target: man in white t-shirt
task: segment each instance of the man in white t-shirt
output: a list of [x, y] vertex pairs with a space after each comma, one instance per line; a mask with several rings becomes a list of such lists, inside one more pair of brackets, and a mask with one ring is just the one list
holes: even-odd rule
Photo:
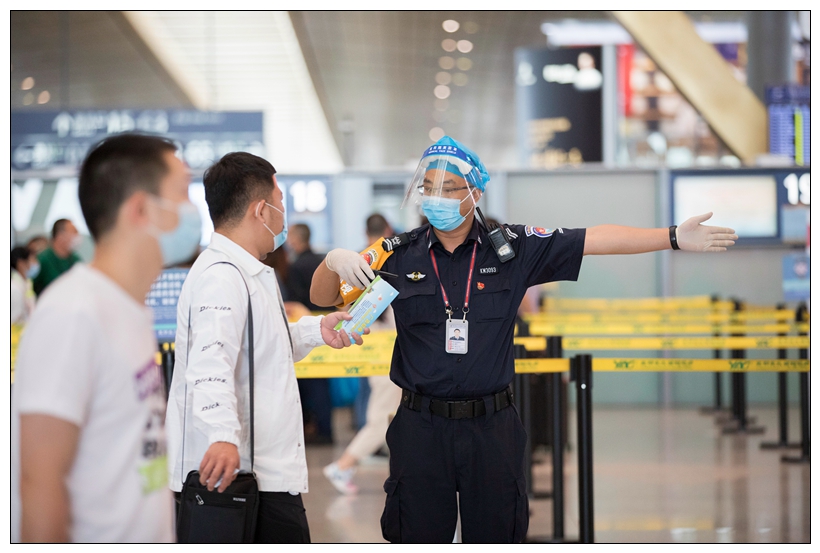
[[156, 363], [157, 342], [152, 330], [152, 315], [144, 305], [145, 296], [164, 265], [174, 264], [190, 256], [198, 245], [201, 224], [197, 210], [188, 200], [189, 174], [171, 142], [157, 137], [129, 134], [110, 137], [95, 147], [84, 161], [79, 180], [79, 200], [88, 227], [96, 243], [95, 257], [89, 265], [76, 265], [43, 293], [20, 344], [11, 413], [11, 542], [173, 542], [173, 500], [167, 486], [164, 423], [165, 407], [163, 377]]

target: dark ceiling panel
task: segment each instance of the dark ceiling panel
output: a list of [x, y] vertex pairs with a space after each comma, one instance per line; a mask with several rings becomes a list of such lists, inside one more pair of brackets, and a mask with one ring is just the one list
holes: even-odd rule
[[[544, 46], [547, 41], [540, 28], [542, 22], [551, 19], [605, 19], [603, 12], [481, 12], [314, 12], [292, 12], [292, 19], [305, 55], [314, 80], [323, 90], [320, 95], [333, 132], [348, 165], [358, 167], [403, 166], [416, 159], [430, 142], [429, 130], [437, 126], [478, 152], [486, 163], [497, 166], [516, 164], [513, 50], [520, 46]], [[441, 56], [469, 58], [473, 65], [468, 71], [450, 70], [451, 76], [460, 71], [468, 78], [464, 86], [451, 85], [446, 111], [436, 113], [434, 90]], [[471, 41], [474, 46], [469, 53], [448, 53], [442, 47], [442, 41], [448, 38]], [[456, 33], [448, 33], [441, 26], [446, 19], [458, 20], [462, 27]], [[468, 33], [467, 23], [477, 24], [477, 32]], [[352, 129], [351, 133], [340, 132], [340, 123]]]
[[[119, 12], [107, 12], [12, 11], [10, 15], [11, 110], [38, 109], [151, 108], [191, 107], [191, 102], [135, 33]], [[30, 76], [35, 79], [35, 87], [29, 91], [21, 91], [22, 80]], [[52, 97], [48, 103], [39, 106], [36, 99], [44, 89]], [[27, 93], [31, 93], [35, 99], [30, 105], [25, 103]]]

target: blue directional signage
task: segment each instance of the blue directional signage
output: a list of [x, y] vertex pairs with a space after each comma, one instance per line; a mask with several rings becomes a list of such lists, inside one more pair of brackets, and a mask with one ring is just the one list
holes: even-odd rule
[[174, 342], [175, 338], [177, 315], [177, 305], [183, 283], [188, 273], [188, 269], [168, 269], [163, 271], [153, 284], [145, 300], [145, 304], [152, 309], [154, 317], [154, 329], [159, 343]]
[[10, 120], [11, 134], [11, 165], [14, 170], [45, 169], [56, 167], [79, 167], [90, 147], [107, 136], [124, 132], [138, 132], [162, 135], [175, 142], [183, 159], [194, 169], [204, 169], [226, 153], [234, 151], [244, 151], [264, 156], [263, 123], [263, 112], [207, 112], [191, 110], [143, 110], [121, 109], [117, 110], [11, 112]]

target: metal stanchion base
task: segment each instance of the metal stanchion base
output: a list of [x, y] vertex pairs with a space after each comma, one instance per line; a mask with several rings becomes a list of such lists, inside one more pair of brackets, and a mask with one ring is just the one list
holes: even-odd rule
[[748, 425], [744, 428], [736, 426], [730, 426], [722, 428], [722, 434], [761, 434], [765, 433], [765, 427], [757, 427]]
[[800, 449], [803, 445], [800, 443], [794, 443], [772, 442], [764, 442], [760, 444], [760, 448], [764, 450], [789, 449]]
[[781, 458], [781, 462], [793, 464], [804, 464], [802, 463], [809, 464], [810, 462], [810, 456], [793, 457], [783, 456]]
[[[715, 424], [720, 425], [729, 425], [729, 426], [737, 424], [737, 419], [729, 412], [721, 414], [716, 415]], [[746, 420], [748, 424], [754, 424], [757, 420], [757, 418], [753, 416], [748, 416]]]

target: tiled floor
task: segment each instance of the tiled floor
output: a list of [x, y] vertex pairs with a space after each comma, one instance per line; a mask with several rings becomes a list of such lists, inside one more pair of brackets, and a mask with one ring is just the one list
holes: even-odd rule
[[[810, 465], [780, 463], [781, 451], [760, 451], [759, 443], [776, 439], [776, 411], [771, 408], [751, 408], [751, 412], [767, 430], [762, 436], [723, 436], [711, 416], [699, 415], [695, 409], [631, 409], [595, 407], [593, 425], [595, 541], [617, 543], [711, 542], [759, 543], [764, 542], [810, 542]], [[350, 497], [340, 496], [320, 472], [323, 466], [337, 457], [352, 436], [349, 411], [337, 408], [334, 421], [338, 445], [308, 447], [310, 490], [304, 497], [313, 542], [382, 542], [379, 520], [384, 503], [382, 485], [388, 473], [387, 459], [370, 459], [361, 466], [355, 479], [360, 494]], [[566, 453], [565, 532], [569, 540], [578, 538], [577, 461], [573, 450]], [[552, 500], [532, 500], [529, 539], [552, 537]], [[535, 489], [548, 490], [552, 484], [549, 453], [545, 451], [543, 463], [534, 466]], [[790, 411], [790, 437], [795, 441], [799, 434], [798, 411]], [[575, 445], [575, 429], [570, 423], [571, 444]]]

